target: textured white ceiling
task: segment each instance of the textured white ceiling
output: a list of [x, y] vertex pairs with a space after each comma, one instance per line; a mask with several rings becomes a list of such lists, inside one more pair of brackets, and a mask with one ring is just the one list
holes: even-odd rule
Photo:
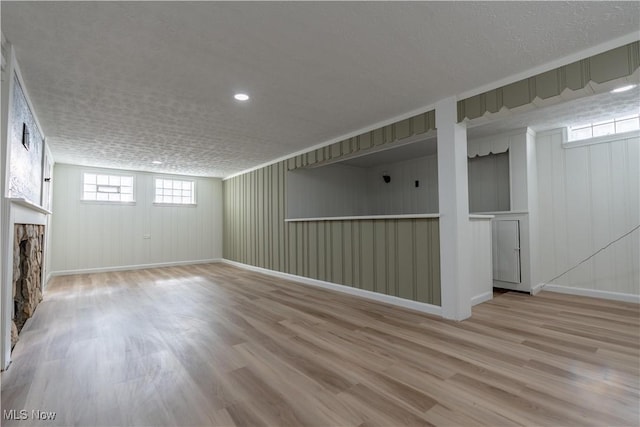
[[[276, 3], [266, 2], [2, 2], [2, 32], [16, 48], [18, 60], [38, 116], [57, 162], [209, 176], [225, 176], [430, 104], [442, 98], [473, 89], [638, 30], [640, 10], [639, 2], [325, 2]], [[247, 104], [238, 104], [231, 96], [242, 89], [253, 97]], [[164, 165], [153, 166], [151, 160], [162, 160]]]

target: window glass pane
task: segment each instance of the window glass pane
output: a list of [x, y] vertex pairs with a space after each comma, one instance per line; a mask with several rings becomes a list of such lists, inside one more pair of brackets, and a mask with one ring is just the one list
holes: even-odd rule
[[636, 117], [635, 118], [625, 119], [627, 120], [616, 121], [616, 133], [620, 133], [627, 132], [635, 130], [640, 129], [640, 118]]
[[610, 122], [595, 126], [594, 124], [593, 129], [593, 137], [608, 135], [615, 133], [615, 126], [613, 122]]
[[575, 130], [580, 130], [584, 129], [589, 128], [593, 125], [591, 124], [586, 124], [588, 125], [573, 126], [572, 129]]
[[118, 193], [119, 191], [119, 187], [109, 186], [98, 186], [97, 190], [98, 192], [111, 193]]
[[612, 119], [608, 120], [602, 121], [592, 123], [591, 125], [592, 127], [609, 124], [613, 124], [614, 122], [614, 120], [610, 120]]
[[162, 179], [156, 179], [155, 200], [156, 203], [183, 204], [191, 204], [193, 201], [193, 191], [194, 185], [193, 181]]
[[590, 138], [592, 137], [592, 131], [591, 127], [587, 127], [589, 128], [573, 129], [571, 133], [572, 137], [571, 140], [580, 140]]
[[132, 202], [133, 200], [133, 195], [131, 194], [122, 194], [121, 197], [121, 201], [126, 202]]
[[[126, 201], [133, 202], [133, 177], [129, 176], [109, 175], [85, 173], [84, 176], [83, 193], [82, 198], [84, 200], [105, 201], [118, 202], [122, 201], [120, 194], [122, 193], [127, 194]], [[128, 185], [120, 185], [124, 183]]]

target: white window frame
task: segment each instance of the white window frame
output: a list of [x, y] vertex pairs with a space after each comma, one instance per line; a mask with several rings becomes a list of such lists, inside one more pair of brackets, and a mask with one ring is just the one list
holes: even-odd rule
[[[197, 206], [197, 183], [195, 179], [183, 178], [184, 177], [162, 176], [153, 176], [153, 205], [158, 206], [192, 207]], [[191, 185], [191, 202], [189, 203], [171, 202], [157, 201], [158, 194], [158, 190], [157, 185], [158, 180], [162, 180], [175, 182], [190, 183]]]
[[[80, 199], [82, 203], [98, 204], [121, 205], [136, 205], [136, 177], [134, 174], [120, 173], [116, 173], [109, 171], [83, 170], [81, 172]], [[110, 200], [100, 200], [86, 199], [85, 196], [85, 180], [87, 174], [107, 176], [110, 177], [131, 178], [132, 182], [131, 189], [132, 187], [132, 201]], [[96, 193], [98, 193], [97, 188], [99, 186], [115, 188], [118, 187], [117, 193], [119, 193], [122, 186], [121, 185], [99, 184], [96, 183]], [[92, 184], [86, 184], [87, 185], [94, 185]]]

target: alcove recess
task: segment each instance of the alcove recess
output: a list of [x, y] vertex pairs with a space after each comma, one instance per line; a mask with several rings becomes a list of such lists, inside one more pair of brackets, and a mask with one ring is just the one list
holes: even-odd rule
[[374, 151], [369, 150], [366, 154], [339, 158], [335, 161], [311, 165], [288, 171], [286, 191], [287, 211], [287, 219], [298, 219], [398, 215], [438, 214], [438, 188], [437, 147], [436, 138], [432, 137]]

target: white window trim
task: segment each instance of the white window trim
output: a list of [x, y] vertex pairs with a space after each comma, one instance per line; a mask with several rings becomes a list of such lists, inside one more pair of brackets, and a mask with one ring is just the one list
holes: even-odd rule
[[611, 142], [619, 140], [637, 137], [640, 137], [640, 130], [633, 130], [631, 131], [606, 135], [590, 138], [572, 141], [568, 141], [568, 128], [563, 128], [563, 148], [573, 148]]
[[[98, 204], [116, 206], [134, 206], [137, 202], [137, 189], [136, 174], [130, 174], [116, 173], [94, 170], [80, 170], [80, 202], [84, 204]], [[97, 200], [90, 200], [84, 199], [84, 177], [86, 173], [100, 175], [116, 176], [123, 177], [132, 178], [132, 193], [133, 201], [119, 201]]]
[[[172, 176], [154, 175], [152, 178], [152, 205], [159, 207], [197, 207], [197, 183], [196, 179], [185, 178]], [[175, 181], [192, 182], [193, 186], [192, 193], [193, 191], [193, 203], [176, 203], [156, 202], [156, 179], [162, 179]]]

